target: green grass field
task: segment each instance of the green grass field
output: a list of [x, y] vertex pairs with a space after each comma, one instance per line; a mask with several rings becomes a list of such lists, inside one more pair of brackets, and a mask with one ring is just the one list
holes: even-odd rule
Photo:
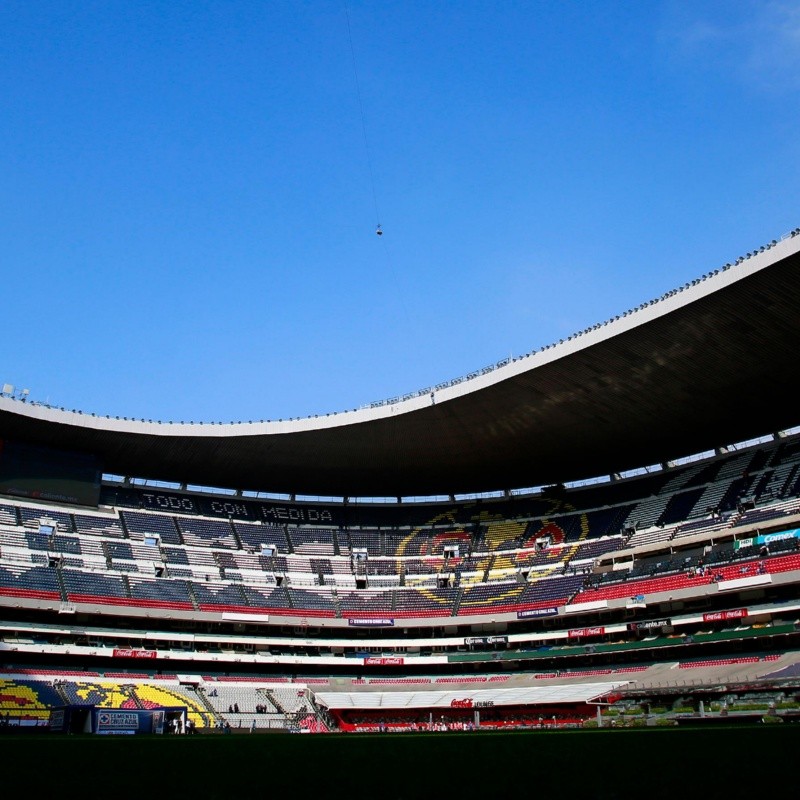
[[193, 798], [200, 800], [291, 797], [408, 799], [413, 798], [513, 797], [614, 799], [619, 798], [761, 798], [777, 794], [780, 787], [791, 797], [797, 778], [800, 725], [747, 726], [715, 729], [666, 729], [489, 733], [458, 733], [358, 735], [251, 735], [175, 737], [2, 736], [0, 742], [3, 771], [0, 785], [3, 797], [141, 798], [155, 795], [170, 800]]

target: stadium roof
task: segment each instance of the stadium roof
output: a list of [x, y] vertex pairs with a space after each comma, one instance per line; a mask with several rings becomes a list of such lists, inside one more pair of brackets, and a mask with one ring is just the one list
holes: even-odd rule
[[436, 388], [353, 411], [291, 420], [232, 423], [168, 423], [96, 416], [0, 396], [0, 437], [96, 454], [108, 473], [206, 486], [324, 496], [383, 497], [455, 494], [527, 487], [579, 480], [663, 462], [800, 424], [797, 357], [800, 342], [800, 228], [788, 236], [665, 295], [559, 343]]

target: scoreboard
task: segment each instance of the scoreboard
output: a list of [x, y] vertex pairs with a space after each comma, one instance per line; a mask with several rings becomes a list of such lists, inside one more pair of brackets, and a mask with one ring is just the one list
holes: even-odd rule
[[98, 503], [102, 473], [100, 461], [93, 455], [59, 450], [0, 439], [0, 493], [48, 501], [83, 505], [96, 507]]

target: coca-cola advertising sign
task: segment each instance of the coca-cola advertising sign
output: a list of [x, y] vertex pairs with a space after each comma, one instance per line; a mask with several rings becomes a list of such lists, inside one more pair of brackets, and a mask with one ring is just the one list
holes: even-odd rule
[[707, 613], [703, 614], [703, 621], [705, 622], [722, 621], [732, 619], [738, 619], [746, 617], [748, 613], [747, 608], [740, 608], [731, 610]]
[[595, 636], [601, 635], [605, 633], [605, 628], [600, 626], [590, 627], [569, 630], [568, 634], [569, 638], [575, 638]]
[[450, 708], [461, 708], [465, 709], [478, 708], [485, 708], [494, 706], [494, 701], [489, 700], [479, 701], [475, 701], [471, 698], [458, 699], [454, 698], [450, 704]]
[[113, 656], [120, 658], [139, 658], [154, 659], [158, 657], [156, 651], [140, 649], [113, 649]]

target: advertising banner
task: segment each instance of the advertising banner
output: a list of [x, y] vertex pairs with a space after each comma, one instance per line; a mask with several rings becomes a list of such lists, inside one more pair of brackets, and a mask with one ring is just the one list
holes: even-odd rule
[[134, 734], [138, 732], [139, 728], [139, 714], [136, 712], [131, 712], [112, 710], [97, 711], [95, 731], [99, 734]]
[[488, 636], [484, 637], [465, 637], [465, 645], [470, 646], [493, 645], [504, 644], [508, 643], [508, 636]]
[[775, 533], [760, 535], [755, 537], [738, 540], [734, 542], [734, 550], [737, 550], [755, 545], [758, 546], [778, 541], [795, 538], [800, 538], [800, 529], [792, 529]]
[[153, 659], [157, 658], [157, 652], [152, 650], [136, 649], [130, 649], [122, 648], [113, 650], [113, 657], [122, 658], [134, 658]]
[[651, 620], [629, 623], [628, 626], [628, 630], [633, 631], [654, 629], [668, 626], [672, 623], [669, 619], [663, 618], [664, 619]]
[[589, 627], [569, 630], [568, 635], [569, 638], [577, 638], [595, 636], [601, 635], [605, 633], [605, 627], [599, 626], [594, 627]]
[[553, 616], [558, 614], [557, 607], [548, 607], [544, 608], [523, 610], [517, 612], [517, 619], [523, 619]]
[[703, 622], [709, 622], [722, 621], [727, 620], [745, 618], [748, 614], [748, 610], [744, 608], [730, 610], [717, 612], [705, 613], [703, 615]]

